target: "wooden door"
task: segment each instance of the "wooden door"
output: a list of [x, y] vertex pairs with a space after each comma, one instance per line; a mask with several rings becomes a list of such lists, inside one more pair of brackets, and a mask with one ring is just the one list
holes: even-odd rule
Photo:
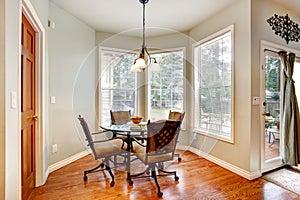
[[21, 136], [22, 176], [22, 199], [27, 199], [35, 186], [35, 125], [37, 118], [35, 115], [35, 50], [35, 31], [23, 14], [22, 17], [22, 37], [21, 42], [22, 42], [21, 65]]

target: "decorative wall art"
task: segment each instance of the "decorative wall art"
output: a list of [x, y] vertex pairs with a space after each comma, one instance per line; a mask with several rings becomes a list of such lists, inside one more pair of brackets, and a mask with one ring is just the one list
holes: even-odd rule
[[273, 15], [275, 16], [270, 17], [267, 21], [272, 28], [272, 30], [274, 30], [276, 35], [278, 35], [283, 38], [284, 38], [287, 44], [291, 41], [299, 42], [300, 40], [300, 29], [298, 24], [293, 21], [289, 18], [288, 14], [285, 15], [287, 16], [280, 16], [276, 14]]

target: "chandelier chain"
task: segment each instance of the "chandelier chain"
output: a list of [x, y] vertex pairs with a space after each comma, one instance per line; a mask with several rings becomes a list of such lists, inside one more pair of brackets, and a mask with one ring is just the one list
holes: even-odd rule
[[143, 41], [142, 48], [145, 48], [145, 3], [143, 3]]

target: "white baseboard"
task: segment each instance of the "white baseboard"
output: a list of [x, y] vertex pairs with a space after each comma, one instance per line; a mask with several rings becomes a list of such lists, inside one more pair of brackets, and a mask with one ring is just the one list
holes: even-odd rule
[[249, 180], [252, 180], [257, 178], [261, 176], [262, 174], [259, 170], [252, 172], [247, 171], [238, 167], [213, 156], [201, 151], [200, 150], [193, 147], [181, 145], [177, 145], [177, 149], [182, 150], [188, 150], [210, 161], [228, 170], [245, 178]]
[[177, 144], [176, 147], [176, 149], [185, 151], [189, 150], [189, 146]]
[[48, 167], [45, 173], [43, 186], [45, 184], [47, 180], [50, 173], [49, 170], [50, 172], [49, 168], [50, 167]]
[[90, 152], [89, 150], [84, 150], [86, 151], [83, 151], [72, 156], [63, 160], [53, 164], [50, 166], [49, 167], [46, 173], [46, 180], [48, 176], [51, 172], [52, 172], [69, 164], [91, 153]]

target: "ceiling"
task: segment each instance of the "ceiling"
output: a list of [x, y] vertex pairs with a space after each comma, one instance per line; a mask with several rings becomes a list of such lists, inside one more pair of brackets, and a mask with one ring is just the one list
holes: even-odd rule
[[300, 1], [298, 0], [271, 0], [278, 3], [279, 4], [280, 4], [290, 10], [298, 14], [299, 16], [300, 14]]
[[[49, 0], [86, 23], [96, 30], [99, 31], [115, 33], [123, 33], [129, 35], [140, 35], [142, 26], [142, 4], [137, 0], [55, 0]], [[169, 33], [170, 31], [181, 32], [187, 31], [194, 27], [217, 12], [229, 6], [237, 0], [157, 0], [150, 0], [146, 5], [146, 34], [154, 36]], [[295, 10], [300, 14], [300, 4], [299, 0], [271, 0], [281, 4], [286, 4], [287, 8]]]

